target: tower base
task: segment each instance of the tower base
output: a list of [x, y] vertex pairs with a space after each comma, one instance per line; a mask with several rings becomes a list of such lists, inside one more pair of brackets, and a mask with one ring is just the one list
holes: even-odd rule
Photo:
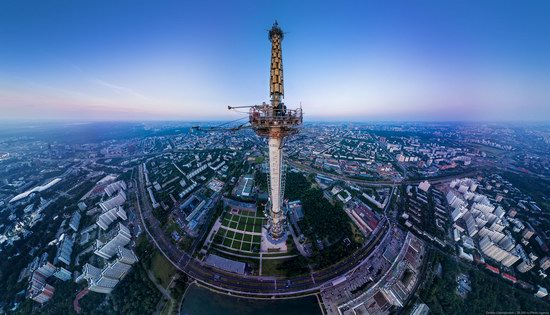
[[273, 239], [270, 234], [268, 229], [266, 227], [262, 227], [262, 233], [261, 252], [267, 253], [268, 252], [287, 252], [288, 250], [286, 243], [287, 237], [287, 233], [285, 232], [282, 237], [277, 239]]

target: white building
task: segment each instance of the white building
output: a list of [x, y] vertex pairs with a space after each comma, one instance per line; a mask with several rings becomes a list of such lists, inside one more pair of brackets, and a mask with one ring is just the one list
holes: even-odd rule
[[124, 210], [121, 206], [118, 206], [104, 212], [99, 216], [96, 222], [96, 223], [101, 229], [106, 230], [107, 230], [110, 224], [119, 218], [123, 219], [121, 220], [126, 220], [127, 218], [126, 212]]
[[110, 197], [112, 197], [116, 192], [127, 189], [125, 182], [123, 180], [119, 180], [119, 181], [113, 183], [106, 186], [104, 190], [106, 194]]
[[104, 237], [104, 241], [100, 240], [96, 240], [96, 243], [94, 244], [95, 254], [105, 259], [109, 259], [116, 254], [119, 246], [123, 247], [129, 243], [131, 239], [131, 235], [129, 229], [125, 226], [120, 223], [115, 227]]
[[79, 225], [81, 218], [81, 214], [77, 211], [76, 211], [71, 218], [71, 219], [69, 223], [69, 227], [74, 230], [73, 231], [77, 232], [79, 227]]
[[520, 257], [502, 248], [498, 245], [491, 241], [488, 236], [484, 236], [479, 243], [480, 248], [483, 254], [494, 260], [503, 264], [504, 266], [509, 267], [519, 260]]
[[528, 259], [527, 260], [523, 260], [517, 267], [518, 271], [522, 273], [524, 273], [532, 269], [535, 265], [536, 264], [532, 261]]
[[535, 292], [535, 296], [539, 297], [540, 298], [546, 297], [548, 294], [548, 292], [546, 288], [539, 286], [538, 285], [538, 289], [536, 293]]
[[418, 187], [421, 190], [425, 192], [429, 192], [428, 191], [431, 185], [430, 184], [426, 179], [425, 181], [421, 182]]
[[126, 200], [126, 195], [123, 191], [119, 191], [119, 193], [113, 197], [99, 204], [101, 208], [103, 211], [107, 211], [113, 208], [123, 205]]

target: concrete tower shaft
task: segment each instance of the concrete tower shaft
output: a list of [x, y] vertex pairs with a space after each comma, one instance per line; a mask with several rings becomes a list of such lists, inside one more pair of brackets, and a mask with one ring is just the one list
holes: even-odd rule
[[[282, 237], [283, 231], [284, 215], [282, 209], [282, 203], [284, 194], [282, 181], [283, 163], [283, 159], [281, 147], [283, 138], [279, 136], [270, 136], [268, 141], [269, 163], [269, 172], [270, 207], [269, 212], [271, 228], [270, 232], [272, 237], [276, 239]], [[272, 130], [276, 132], [278, 130]]]

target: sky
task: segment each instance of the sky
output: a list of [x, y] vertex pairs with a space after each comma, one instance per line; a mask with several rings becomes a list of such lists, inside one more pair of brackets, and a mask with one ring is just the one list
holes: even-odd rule
[[285, 102], [288, 108], [303, 106], [306, 120], [363, 121], [408, 120], [413, 121], [485, 120], [550, 121], [550, 1], [451, 1], [208, 1], [121, 1], [89, 0], [47, 1], [5, 0], [0, 2], [0, 121], [37, 120], [97, 121], [102, 120], [226, 120], [242, 117], [243, 113], [227, 111], [227, 106], [259, 104], [269, 99], [269, 80], [270, 44], [266, 32], [276, 19], [286, 33], [283, 43], [283, 59], [285, 75]]

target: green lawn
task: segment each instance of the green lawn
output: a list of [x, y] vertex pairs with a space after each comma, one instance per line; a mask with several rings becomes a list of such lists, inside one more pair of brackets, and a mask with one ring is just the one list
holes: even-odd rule
[[285, 261], [289, 259], [264, 259], [262, 262], [262, 275], [286, 275], [286, 271], [284, 270], [279, 269], [279, 266]]
[[242, 243], [240, 241], [234, 240], [232, 245], [230, 246], [235, 249], [240, 250], [241, 246]]
[[[228, 214], [224, 220], [224, 225], [242, 232], [231, 231], [223, 226], [218, 230], [218, 235], [222, 236], [223, 240], [220, 245], [230, 248], [237, 253], [241, 251], [245, 254], [252, 252], [254, 248], [260, 249], [261, 236], [257, 235], [251, 235], [244, 233], [245, 232], [252, 232], [261, 233], [261, 224], [266, 220], [262, 217], [251, 217]], [[230, 250], [226, 248], [225, 250]]]
[[247, 224], [245, 227], [245, 231], [250, 232], [254, 232], [255, 228], [255, 226], [251, 224]]
[[265, 219], [262, 212], [257, 212], [254, 216], [238, 215], [227, 213], [226, 214], [223, 220], [223, 224], [218, 231], [218, 235], [222, 236], [223, 240], [220, 245], [228, 247], [237, 252], [239, 251], [252, 252], [254, 248], [260, 249], [261, 236], [257, 235], [251, 235], [239, 232], [232, 231], [227, 228], [229, 228], [244, 232], [248, 232], [261, 233], [262, 225], [265, 221]]
[[228, 255], [235, 254], [235, 255], [239, 255], [251, 257], [259, 257], [259, 253], [255, 253], [251, 251], [253, 250], [248, 251], [244, 251], [247, 243], [242, 243], [243, 248], [241, 250], [237, 250], [233, 248], [227, 248], [220, 245], [213, 245], [213, 248], [219, 250], [224, 251], [226, 254], [229, 253]]
[[172, 277], [176, 272], [176, 270], [172, 264], [160, 253], [157, 251], [151, 261], [151, 270], [155, 276], [160, 282], [163, 287], [166, 288], [170, 282]]

